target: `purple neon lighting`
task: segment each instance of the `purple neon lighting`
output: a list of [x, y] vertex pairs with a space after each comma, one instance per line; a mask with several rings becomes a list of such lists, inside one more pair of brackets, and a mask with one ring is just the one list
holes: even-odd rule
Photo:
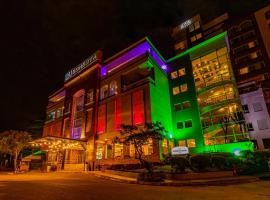
[[160, 58], [158, 54], [147, 41], [145, 41], [126, 53], [114, 60], [110, 62], [106, 65], [102, 66], [101, 71], [101, 77], [103, 77], [109, 72], [119, 67], [141, 55], [142, 55], [148, 51], [150, 55], [166, 73], [167, 67], [164, 61]]

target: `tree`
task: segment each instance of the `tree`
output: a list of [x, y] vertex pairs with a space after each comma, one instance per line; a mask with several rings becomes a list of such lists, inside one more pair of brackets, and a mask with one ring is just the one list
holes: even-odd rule
[[12, 130], [8, 130], [10, 131], [6, 131], [2, 134], [6, 135], [2, 137], [1, 142], [0, 141], [2, 148], [1, 146], [2, 151], [7, 153], [13, 156], [14, 166], [14, 171], [16, 174], [17, 170], [17, 163], [18, 157], [22, 150], [28, 145], [31, 140], [31, 136], [28, 132], [24, 131]]
[[130, 144], [134, 145], [135, 153], [135, 158], [139, 160], [143, 167], [147, 169], [148, 173], [149, 174], [153, 174], [153, 167], [152, 163], [144, 158], [143, 153], [143, 145], [148, 144], [149, 139], [152, 139], [152, 141], [156, 140], [161, 141], [164, 137], [164, 133], [166, 133], [167, 132], [161, 124], [160, 122], [155, 122], [157, 123], [147, 123], [142, 127], [135, 126], [131, 125], [121, 125], [121, 130], [120, 132], [123, 137], [121, 138], [117, 138], [113, 141], [117, 142], [116, 141], [122, 142], [125, 144]]

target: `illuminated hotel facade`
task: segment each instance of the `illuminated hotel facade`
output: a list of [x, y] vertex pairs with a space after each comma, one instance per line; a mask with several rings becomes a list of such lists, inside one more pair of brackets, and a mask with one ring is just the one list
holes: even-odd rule
[[[148, 144], [143, 146], [144, 156], [157, 163], [176, 146], [188, 146], [191, 153], [216, 152], [232, 152], [236, 150], [253, 150], [253, 146], [249, 139], [234, 76], [229, 57], [229, 48], [225, 31], [187, 50], [168, 60], [164, 59], [147, 37], [143, 39], [106, 60], [102, 61], [102, 53], [98, 51], [66, 74], [64, 86], [50, 97], [47, 109], [47, 119], [44, 125], [43, 136], [39, 141], [42, 148], [48, 150], [48, 162], [56, 162], [64, 169], [83, 168], [87, 162], [93, 170], [98, 165], [127, 164], [136, 163], [134, 147], [127, 144], [113, 143], [114, 136], [119, 136], [120, 124], [131, 124], [140, 126], [147, 122], [161, 122], [168, 132], [165, 139], [161, 141], [149, 140]], [[61, 147], [61, 151], [50, 151], [47, 147], [51, 144]]]

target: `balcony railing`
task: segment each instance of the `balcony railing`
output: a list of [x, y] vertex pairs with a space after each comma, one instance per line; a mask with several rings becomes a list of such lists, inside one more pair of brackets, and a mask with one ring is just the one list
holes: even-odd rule
[[199, 102], [199, 106], [201, 107], [211, 105], [220, 103], [227, 100], [231, 100], [236, 98], [235, 94], [233, 93], [235, 92], [229, 92], [231, 93], [226, 93], [222, 95], [215, 96], [211, 96], [204, 100], [202, 100]]
[[197, 89], [199, 90], [204, 88], [218, 83], [222, 83], [223, 81], [227, 81], [232, 80], [231, 76], [225, 76], [219, 75], [221, 76], [218, 76], [214, 78], [208, 79], [209, 80], [205, 79], [201, 81], [196, 82], [195, 84]]

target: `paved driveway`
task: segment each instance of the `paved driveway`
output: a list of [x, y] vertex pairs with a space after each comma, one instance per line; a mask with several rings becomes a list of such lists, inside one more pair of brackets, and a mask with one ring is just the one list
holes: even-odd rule
[[76, 173], [50, 173], [46, 174], [38, 173], [31, 173], [23, 175], [0, 175], [0, 200], [82, 200], [86, 199], [91, 200], [131, 200], [135, 199], [142, 200], [169, 200], [174, 199], [178, 200], [207, 199], [219, 200], [223, 199], [230, 200], [234, 199], [237, 200], [265, 200], [270, 200], [270, 181], [263, 181], [237, 185], [223, 186], [197, 187], [176, 187], [154, 186], [127, 184], [97, 178], [90, 174]]

